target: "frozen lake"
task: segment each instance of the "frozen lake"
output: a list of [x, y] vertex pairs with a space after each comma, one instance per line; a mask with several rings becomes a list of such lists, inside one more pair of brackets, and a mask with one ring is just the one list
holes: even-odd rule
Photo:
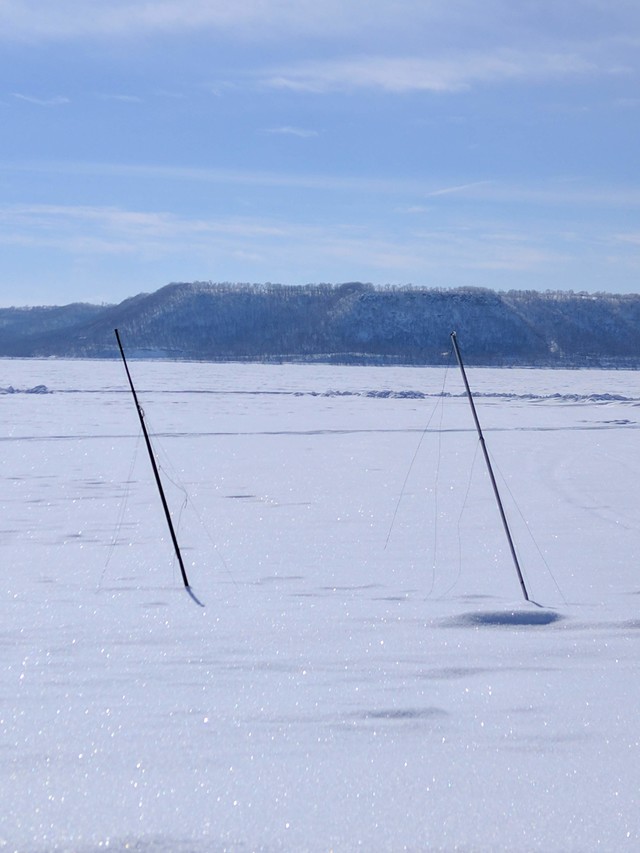
[[2, 596], [0, 695], [0, 850], [25, 852], [131, 850], [141, 853], [203, 853], [211, 851], [636, 850], [640, 847], [639, 641], [640, 637], [640, 375], [630, 371], [468, 370], [530, 595], [542, 608], [523, 602], [457, 369], [131, 362], [130, 366], [158, 458], [192, 586], [207, 607], [197, 608], [182, 586], [121, 362], [0, 360], [0, 477]]

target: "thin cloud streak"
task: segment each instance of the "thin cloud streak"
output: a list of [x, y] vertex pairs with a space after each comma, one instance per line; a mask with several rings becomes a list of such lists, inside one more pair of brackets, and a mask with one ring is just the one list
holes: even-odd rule
[[317, 131], [311, 130], [290, 126], [281, 126], [283, 127], [271, 128], [266, 128], [263, 132], [270, 135], [279, 135], [292, 136], [304, 139], [316, 137], [319, 135]]
[[107, 94], [103, 93], [98, 96], [100, 100], [105, 101], [120, 102], [122, 103], [139, 104], [143, 103], [143, 99], [139, 96], [124, 94]]
[[624, 244], [628, 244], [640, 247], [640, 232], [635, 233], [627, 233], [619, 234], [615, 235], [615, 241]]
[[501, 51], [501, 52], [461, 54], [455, 58], [437, 59], [412, 57], [365, 56], [323, 61], [307, 62], [274, 71], [262, 78], [262, 85], [271, 88], [318, 94], [353, 91], [367, 89], [397, 94], [414, 92], [453, 93], [467, 90], [476, 85], [518, 80], [538, 81], [594, 73], [597, 69], [593, 63], [574, 54], [548, 54]]
[[391, 41], [405, 46], [410, 42], [430, 47], [445, 43], [453, 47], [480, 41], [488, 45], [513, 44], [531, 44], [534, 40], [558, 42], [557, 33], [573, 34], [573, 40], [606, 39], [613, 33], [635, 33], [640, 19], [640, 10], [634, 0], [558, 0], [550, 4], [516, 3], [510, 0], [432, 0], [322, 0], [279, 0], [273, 3], [260, 0], [154, 0], [55, 0], [3, 0], [0, 4], [0, 41], [71, 40], [93, 38], [101, 40], [146, 38], [151, 35], [169, 33], [173, 35], [207, 32], [224, 36], [230, 34], [251, 42], [270, 40], [286, 42], [293, 36], [317, 43], [322, 40], [347, 39], [363, 45]]
[[0, 207], [0, 223], [20, 225], [24, 224], [48, 230], [52, 228], [77, 228], [79, 224], [97, 224], [106, 230], [128, 233], [136, 232], [136, 238], [145, 235], [161, 240], [170, 235], [174, 237], [184, 233], [201, 234], [215, 232], [232, 234], [238, 233], [246, 237], [261, 235], [278, 236], [283, 230], [277, 226], [242, 220], [210, 220], [182, 217], [171, 213], [124, 210], [120, 208], [85, 205], [76, 206], [70, 205], [36, 204], [32, 205], [21, 204]]
[[0, 164], [0, 170], [66, 174], [77, 176], [90, 175], [107, 177], [148, 178], [171, 181], [188, 181], [258, 187], [272, 187], [329, 191], [352, 191], [389, 193], [408, 192], [415, 194], [416, 185], [415, 181], [378, 178], [357, 178], [308, 173], [298, 174], [252, 170], [214, 169], [174, 166], [160, 166], [140, 164], [94, 163], [53, 161], [49, 162], [31, 162]]
[[62, 106], [70, 103], [70, 99], [62, 96], [57, 96], [45, 99], [19, 93], [12, 93], [12, 97], [18, 100], [26, 102], [34, 105], [46, 107], [53, 107]]
[[[96, 281], [105, 281], [112, 301], [172, 280], [275, 281], [290, 285], [308, 282], [361, 280], [382, 283], [453, 287], [470, 285], [503, 289], [539, 288], [542, 281], [548, 289], [563, 289], [568, 279], [577, 290], [602, 290], [601, 281], [615, 273], [619, 292], [633, 289], [640, 266], [634, 234], [611, 233], [606, 215], [599, 223], [565, 233], [547, 220], [513, 222], [508, 210], [490, 220], [471, 212], [464, 216], [425, 219], [432, 227], [401, 227], [391, 232], [385, 223], [374, 227], [369, 221], [319, 223], [301, 222], [299, 218], [191, 217], [163, 211], [148, 211], [86, 205], [0, 205], [0, 241], [4, 257], [13, 259], [17, 269], [29, 269], [24, 262], [35, 254], [47, 254], [49, 264], [66, 272], [74, 301], [85, 301], [93, 295]], [[8, 300], [23, 299], [39, 305], [42, 299], [9, 294]]]
[[477, 181], [475, 182], [437, 189], [430, 192], [425, 193], [425, 197], [434, 197], [457, 194], [462, 194], [468, 191], [474, 191], [481, 187], [487, 187], [491, 185], [492, 181]]
[[323, 266], [322, 256], [384, 271], [407, 274], [424, 270], [500, 270], [523, 271], [541, 268], [550, 264], [563, 264], [573, 254], [582, 254], [585, 245], [571, 234], [566, 240], [560, 235], [555, 242], [564, 248], [549, 248], [547, 233], [533, 235], [505, 225], [497, 229], [481, 222], [463, 222], [448, 228], [403, 232], [395, 238], [353, 225], [320, 225], [278, 220], [242, 218], [191, 218], [165, 212], [149, 212], [97, 206], [27, 205], [0, 206], [0, 243], [7, 246], [52, 248], [73, 254], [150, 255], [158, 258], [194, 252], [209, 259], [215, 251], [232, 257], [240, 252], [260, 256], [283, 255], [303, 259], [306, 266], [313, 257]]
[[448, 185], [435, 185], [422, 180], [367, 177], [347, 177], [328, 174], [267, 172], [247, 170], [192, 168], [188, 167], [130, 164], [52, 161], [48, 162], [0, 163], [0, 171], [65, 174], [81, 177], [85, 175], [92, 176], [203, 182], [243, 186], [303, 189], [325, 192], [363, 192], [387, 195], [404, 195], [415, 200], [454, 196], [480, 202], [558, 206], [587, 205], [626, 208], [640, 207], [640, 186], [601, 185], [591, 182], [572, 180], [550, 180], [530, 185], [488, 179]]
[[207, 29], [224, 33], [231, 32], [250, 39], [284, 38], [293, 33], [313, 37], [352, 34], [391, 27], [398, 29], [404, 20], [431, 20], [448, 14], [446, 0], [431, 0], [427, 5], [420, 0], [398, 0], [391, 6], [371, 0], [323, 0], [322, 5], [313, 0], [281, 0], [277, 3], [266, 3], [262, 0], [244, 0], [234, 3], [222, 0], [151, 0], [147, 3], [136, 0], [110, 0], [109, 4], [98, 0], [56, 0], [55, 6], [48, 0], [5, 0], [0, 6], [0, 39], [27, 40], [65, 40], [90, 37], [105, 38], [129, 38], [154, 33], [176, 33]]

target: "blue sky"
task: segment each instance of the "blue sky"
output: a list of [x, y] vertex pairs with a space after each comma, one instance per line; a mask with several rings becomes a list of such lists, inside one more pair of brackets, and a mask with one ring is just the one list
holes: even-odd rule
[[631, 292], [640, 286], [640, 2], [631, 0], [223, 0], [0, 0], [0, 305], [64, 304], [75, 301], [111, 302], [179, 280], [298, 283], [358, 280], [384, 284]]

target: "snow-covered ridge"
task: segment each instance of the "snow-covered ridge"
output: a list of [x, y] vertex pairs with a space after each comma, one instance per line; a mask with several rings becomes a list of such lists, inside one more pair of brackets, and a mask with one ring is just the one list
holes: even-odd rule
[[39, 384], [31, 388], [15, 388], [12, 386], [4, 387], [0, 387], [0, 394], [44, 394], [51, 393], [46, 385]]
[[[498, 392], [473, 392], [474, 398], [521, 401], [606, 403], [615, 402], [640, 403], [640, 397], [628, 397], [616, 394], [568, 394], [556, 393], [546, 394]], [[361, 396], [370, 398], [389, 399], [423, 399], [446, 398], [458, 398], [467, 396], [465, 392], [457, 393], [444, 392], [434, 393], [404, 390], [396, 391], [386, 389], [384, 390], [307, 392], [314, 396], [338, 397], [347, 396]], [[294, 392], [299, 396], [306, 392]]]
[[[187, 389], [155, 390], [155, 394], [169, 394], [173, 396], [190, 395], [232, 395], [261, 397], [261, 396], [338, 398], [358, 397], [371, 399], [428, 400], [466, 398], [466, 392], [426, 392], [410, 390], [375, 389], [361, 390], [345, 390], [331, 389], [323, 391], [307, 390], [274, 390], [256, 389], [252, 391], [227, 389], [223, 390]], [[557, 392], [545, 394], [531, 393], [473, 391], [473, 398], [490, 400], [571, 403], [594, 403], [598, 404], [619, 403], [640, 404], [640, 395], [635, 397], [609, 393], [575, 394]], [[53, 393], [80, 394], [129, 393], [125, 388], [106, 392], [102, 389], [60, 389], [56, 392], [44, 385], [38, 385], [31, 388], [17, 389], [11, 386], [0, 389], [0, 394], [49, 394]]]

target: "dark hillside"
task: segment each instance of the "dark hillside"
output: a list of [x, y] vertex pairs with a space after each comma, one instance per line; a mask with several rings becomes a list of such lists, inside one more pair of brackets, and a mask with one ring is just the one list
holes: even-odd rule
[[113, 328], [120, 328], [128, 353], [133, 357], [163, 357], [203, 360], [240, 359], [263, 360], [319, 360], [352, 363], [439, 364], [450, 348], [449, 333], [456, 329], [468, 362], [490, 365], [607, 366], [640, 366], [640, 296], [562, 292], [509, 291], [505, 293], [473, 288], [451, 290], [404, 287], [377, 287], [359, 283], [296, 286], [194, 283], [168, 285], [151, 294], [141, 294], [116, 305], [0, 309], [0, 356], [117, 357]]

